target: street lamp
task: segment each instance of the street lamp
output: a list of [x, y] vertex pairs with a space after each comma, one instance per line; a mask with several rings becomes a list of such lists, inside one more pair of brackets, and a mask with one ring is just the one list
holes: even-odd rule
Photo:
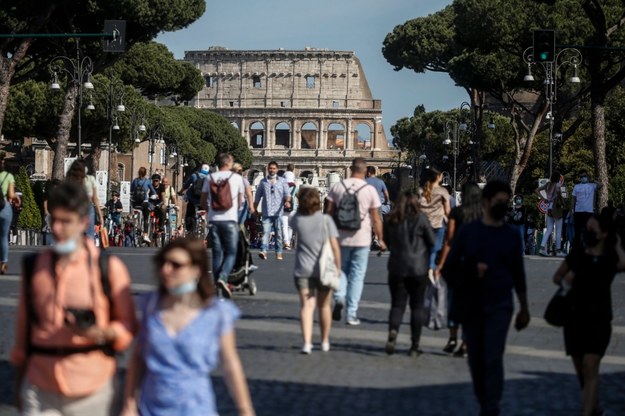
[[[161, 126], [158, 126], [149, 136], [149, 151], [150, 175], [152, 175], [153, 167], [154, 155], [156, 151], [156, 145], [161, 143], [161, 145], [165, 143], [163, 130]], [[162, 158], [161, 161], [162, 163]]]
[[448, 120], [445, 124], [445, 139], [442, 143], [447, 146], [452, 146], [451, 150], [453, 158], [453, 180], [452, 185], [454, 192], [456, 191], [457, 181], [457, 158], [459, 154], [459, 129], [460, 125], [457, 121], [453, 120]]
[[[60, 73], [65, 72], [78, 90], [78, 138], [77, 142], [78, 148], [77, 155], [78, 159], [82, 157], [81, 118], [81, 114], [83, 102], [83, 89], [91, 90], [95, 89], [90, 79], [93, 71], [93, 63], [90, 57], [84, 56], [81, 60], [79, 44], [77, 40], [77, 51], [75, 60], [66, 56], [56, 56], [51, 62], [58, 62], [50, 66], [50, 69], [53, 75], [53, 81], [50, 85], [51, 89], [56, 91], [61, 89], [58, 78]], [[60, 61], [63, 63], [58, 63]]]
[[147, 130], [145, 124], [145, 110], [141, 108], [131, 110], [130, 114], [131, 122], [131, 130], [133, 134], [134, 138], [132, 144], [131, 171], [131, 181], [135, 173], [134, 170], [135, 149], [136, 145], [141, 142], [139, 135]]
[[578, 71], [580, 65], [582, 61], [582, 54], [578, 49], [572, 48], [565, 48], [557, 52], [554, 57], [553, 61], [545, 62], [536, 60], [534, 56], [534, 51], [533, 47], [528, 47], [523, 53], [523, 59], [528, 71], [523, 80], [530, 82], [535, 80], [531, 70], [534, 65], [540, 64], [543, 70], [545, 78], [544, 83], [546, 100], [549, 107], [548, 111], [545, 117], [549, 122], [549, 178], [553, 171], [553, 145], [554, 135], [553, 131], [554, 123], [554, 116], [553, 105], [557, 100], [557, 78], [561, 68], [564, 66], [572, 66], [574, 71], [573, 76], [569, 78], [569, 82], [574, 83], [581, 83]]
[[[111, 79], [103, 95], [105, 100], [106, 105], [107, 119], [109, 123], [108, 152], [108, 165], [107, 188], [109, 194], [111, 194], [111, 160], [113, 151], [112, 140], [113, 131], [119, 131], [120, 127], [118, 123], [118, 113], [125, 112], [125, 106], [123, 102], [125, 91], [123, 83], [112, 80]], [[86, 109], [91, 110], [95, 110], [95, 106], [90, 96], [90, 102]]]

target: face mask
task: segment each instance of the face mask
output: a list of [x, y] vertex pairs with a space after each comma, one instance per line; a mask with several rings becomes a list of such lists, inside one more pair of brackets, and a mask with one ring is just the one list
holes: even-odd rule
[[489, 209], [490, 216], [495, 220], [498, 221], [502, 220], [505, 216], [508, 208], [508, 204], [504, 202], [500, 202], [491, 206]]
[[52, 249], [56, 254], [61, 255], [67, 255], [73, 253], [77, 249], [78, 245], [77, 239], [72, 238], [62, 242], [58, 242], [53, 245]]
[[584, 230], [583, 233], [583, 240], [586, 246], [589, 247], [596, 247], [599, 242], [599, 240], [594, 232], [589, 230]]
[[190, 293], [195, 292], [197, 289], [197, 281], [194, 280], [192, 281], [187, 282], [175, 287], [169, 288], [167, 290], [170, 295], [177, 296], [181, 296]]
[[584, 184], [588, 183], [588, 178], [587, 176], [584, 176], [580, 177], [580, 181], [583, 185]]
[[275, 175], [267, 175], [267, 178], [272, 180], [276, 178], [278, 176], [274, 174]]
[[522, 200], [518, 199], [514, 201], [514, 205], [518, 206], [522, 205]]
[[200, 173], [204, 175], [208, 175], [209, 173], [209, 171], [207, 170], [202, 169], [201, 171], [200, 169]]

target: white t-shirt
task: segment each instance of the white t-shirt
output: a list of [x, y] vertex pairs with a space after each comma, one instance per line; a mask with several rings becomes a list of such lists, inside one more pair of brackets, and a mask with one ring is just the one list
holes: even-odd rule
[[[220, 171], [213, 173], [206, 177], [203, 185], [202, 192], [208, 194], [208, 201], [209, 211], [207, 216], [209, 221], [238, 221], [238, 208], [239, 194], [242, 201], [245, 191], [245, 189], [242, 176], [227, 170], [229, 171]], [[223, 211], [214, 211], [211, 207], [210, 183], [212, 179], [218, 182], [226, 179], [230, 181], [230, 189], [233, 202], [232, 206], [230, 209]]]
[[587, 183], [580, 183], [575, 185], [572, 194], [576, 199], [574, 211], [579, 212], [594, 213], [594, 198], [595, 192], [597, 188], [597, 184], [593, 182]]
[[288, 171], [284, 172], [283, 178], [289, 183], [295, 183], [295, 176], [293, 172], [291, 171]]
[[[359, 189], [357, 196], [360, 208], [360, 212], [362, 220], [360, 229], [355, 231], [343, 230], [339, 230], [339, 242], [341, 246], [354, 247], [369, 247], [371, 244], [372, 225], [370, 215], [370, 209], [374, 208], [377, 209], [382, 205], [376, 189], [364, 180], [357, 178], [350, 178], [343, 181], [351, 194]], [[326, 199], [331, 201], [336, 205], [345, 193], [345, 187], [339, 182], [332, 187]]]

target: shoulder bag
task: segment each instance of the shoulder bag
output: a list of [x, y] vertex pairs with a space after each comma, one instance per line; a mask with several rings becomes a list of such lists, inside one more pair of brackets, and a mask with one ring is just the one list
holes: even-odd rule
[[340, 286], [341, 271], [336, 267], [335, 258], [328, 230], [327, 220], [324, 215], [324, 239], [319, 258], [319, 269], [321, 284], [334, 290], [339, 290]]
[[559, 327], [563, 326], [569, 316], [571, 309], [570, 298], [567, 296], [569, 292], [568, 288], [559, 287], [549, 302], [544, 313], [544, 318], [546, 322], [554, 326]]

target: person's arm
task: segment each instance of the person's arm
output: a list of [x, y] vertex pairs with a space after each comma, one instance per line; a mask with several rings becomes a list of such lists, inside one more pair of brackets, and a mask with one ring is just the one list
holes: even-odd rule
[[555, 272], [553, 278], [553, 283], [558, 286], [562, 285], [563, 280], [566, 279], [571, 284], [573, 275], [569, 265], [566, 259], [561, 262], [561, 263]]
[[255, 195], [253, 207], [255, 212], [258, 212], [258, 205], [261, 199], [264, 195], [264, 189], [263, 182], [261, 181], [258, 186]]
[[9, 202], [13, 201], [16, 197], [15, 190], [15, 182], [13, 181], [14, 182], [10, 182], [7, 189], [7, 194], [6, 196]]
[[251, 186], [246, 186], [245, 189], [245, 196], [249, 206], [250, 214], [255, 214], [256, 211], [254, 205], [254, 201], [252, 193], [252, 189]]
[[524, 266], [524, 260], [522, 250], [522, 243], [521, 236], [515, 231], [512, 248], [513, 256], [513, 263], [512, 267], [514, 288], [517, 296], [520, 307], [515, 319], [515, 329], [519, 331], [527, 327], [530, 321], [529, 306], [528, 308], [527, 293], [526, 278]]
[[442, 268], [449, 253], [451, 246], [451, 242], [455, 233], [456, 221], [453, 217], [449, 219], [443, 245], [441, 252], [440, 261], [438, 266], [436, 272], [437, 277], [440, 276]]
[[30, 334], [28, 332], [29, 326], [28, 322], [27, 309], [25, 302], [25, 286], [24, 273], [22, 272], [20, 289], [19, 293], [17, 310], [15, 322], [15, 330], [14, 345], [11, 352], [10, 360], [14, 368], [14, 390], [15, 394], [14, 398], [17, 409], [21, 412], [22, 408], [21, 389], [25, 374], [28, 362], [27, 347], [28, 342], [27, 338]]
[[326, 205], [325, 213], [332, 217], [333, 217], [335, 209], [335, 205], [333, 201], [327, 198], [326, 199], [325, 201]]
[[378, 240], [379, 248], [380, 246], [380, 251], [385, 251], [387, 248], [386, 244], [384, 241], [382, 221], [380, 217], [379, 211], [378, 207], [374, 208], [370, 208], [369, 212], [373, 225], [373, 230], [375, 235]]
[[101, 209], [99, 200], [97, 196], [97, 188], [94, 184], [93, 189], [92, 202], [95, 208], [96, 213], [98, 216], [100, 223], [100, 224], [104, 224], [104, 220]]
[[542, 191], [546, 189], [546, 184], [535, 189], [534, 193], [539, 197], [542, 199], [543, 199], [541, 192]]
[[450, 202], [450, 198], [448, 194], [447, 196], [443, 197], [444, 210], [444, 214], [446, 218], [448, 218], [451, 210]]
[[123, 402], [123, 409], [120, 416], [133, 416], [138, 415], [138, 401], [139, 387], [144, 376], [146, 367], [143, 358], [139, 352], [139, 349], [136, 345], [132, 353], [125, 380]]
[[390, 198], [388, 190], [387, 191], [386, 186], [383, 192], [384, 196], [384, 200], [383, 204], [386, 205], [388, 205], [390, 201]]
[[221, 364], [224, 378], [230, 394], [240, 416], [254, 416], [255, 413], [248, 386], [243, 369], [236, 347], [235, 333], [233, 329], [220, 336], [220, 352]]

